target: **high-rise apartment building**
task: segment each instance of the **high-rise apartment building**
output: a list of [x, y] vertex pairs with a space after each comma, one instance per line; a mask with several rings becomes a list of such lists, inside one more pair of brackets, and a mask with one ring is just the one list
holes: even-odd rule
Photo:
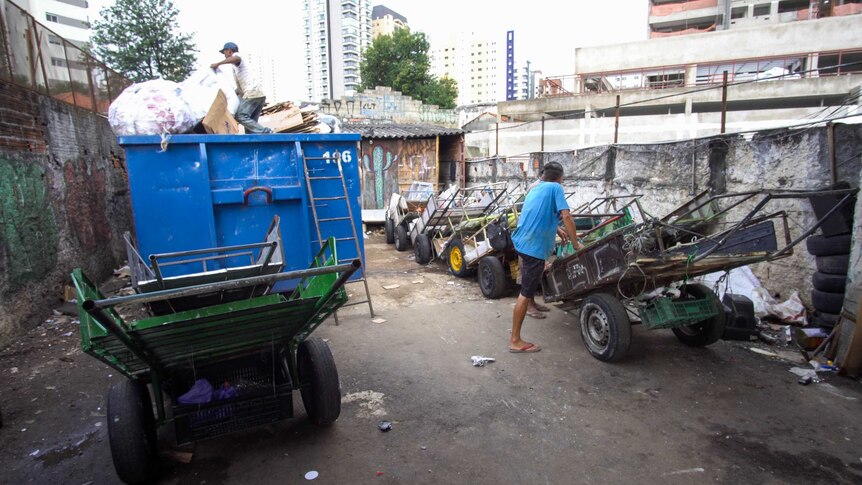
[[432, 39], [432, 49], [431, 72], [439, 78], [448, 77], [457, 82], [458, 92], [458, 106], [488, 103], [494, 103], [506, 100], [507, 63], [505, 38], [502, 34], [497, 38], [478, 35], [474, 33], [460, 33], [441, 40]]
[[405, 17], [382, 5], [373, 6], [372, 13], [372, 40], [382, 35], [391, 35], [395, 30], [406, 27], [408, 22]]
[[17, 4], [32, 15], [40, 23], [44, 25], [61, 37], [80, 46], [89, 41], [91, 25], [90, 10], [90, 3], [86, 0], [16, 0]]
[[281, 87], [278, 82], [280, 72], [279, 65], [273, 57], [254, 52], [241, 53], [248, 58], [249, 64], [252, 68], [254, 77], [259, 80], [261, 88], [267, 99], [267, 103], [271, 103], [285, 101]]
[[862, 13], [862, 0], [649, 0], [649, 35], [653, 38], [766, 25]]
[[541, 76], [541, 71], [533, 70], [531, 61], [526, 61], [515, 65], [513, 80], [514, 80], [512, 97], [511, 100], [524, 100], [537, 98], [537, 81]]
[[306, 65], [306, 94], [309, 100], [337, 99], [344, 95], [354, 95], [358, 89], [360, 84], [360, 71], [359, 67], [362, 53], [371, 44], [371, 9], [369, 0], [304, 0], [304, 22]]

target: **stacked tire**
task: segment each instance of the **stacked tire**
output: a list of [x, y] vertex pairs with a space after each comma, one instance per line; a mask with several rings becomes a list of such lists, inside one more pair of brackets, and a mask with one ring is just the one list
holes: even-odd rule
[[816, 312], [811, 316], [811, 323], [816, 326], [832, 328], [838, 320], [842, 309], [849, 265], [849, 256], [851, 245], [851, 234], [841, 234], [829, 236], [819, 235], [810, 236], [806, 241], [807, 251], [815, 257], [817, 270], [812, 277], [812, 283], [814, 288], [811, 293], [811, 300]]

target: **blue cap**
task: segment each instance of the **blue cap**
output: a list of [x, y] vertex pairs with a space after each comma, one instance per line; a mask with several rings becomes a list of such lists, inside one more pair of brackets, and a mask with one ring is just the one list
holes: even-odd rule
[[221, 53], [225, 50], [229, 49], [233, 51], [234, 52], [238, 52], [238, 47], [235, 43], [231, 42], [227, 42], [224, 46], [219, 52]]

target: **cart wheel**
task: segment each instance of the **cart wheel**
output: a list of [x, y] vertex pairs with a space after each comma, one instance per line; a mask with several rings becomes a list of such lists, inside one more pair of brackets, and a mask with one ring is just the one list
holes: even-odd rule
[[408, 246], [408, 239], [406, 227], [400, 225], [395, 227], [394, 234], [394, 241], [396, 250], [402, 252], [407, 250]]
[[395, 227], [394, 222], [391, 218], [387, 218], [384, 225], [385, 233], [385, 240], [387, 244], [393, 244], [395, 241]]
[[478, 268], [479, 274], [479, 282], [480, 288], [484, 296], [489, 299], [498, 299], [504, 297], [509, 287], [509, 283], [502, 262], [497, 257], [491, 256], [486, 256], [479, 260]]
[[149, 394], [146, 384], [140, 381], [128, 379], [111, 387], [107, 401], [108, 432], [111, 452], [116, 473], [123, 482], [130, 484], [146, 483], [154, 480], [158, 467], [156, 428]]
[[582, 339], [587, 349], [593, 357], [606, 362], [615, 362], [623, 359], [630, 346], [631, 340], [631, 327], [627, 312], [621, 302], [613, 296], [603, 293], [595, 293], [586, 297], [581, 304], [579, 316]]
[[339, 378], [332, 354], [328, 346], [322, 339], [315, 337], [303, 341], [299, 346], [297, 353], [297, 361], [301, 390], [302, 401], [311, 422], [318, 426], [328, 426], [340, 416], [341, 392]]
[[726, 319], [722, 304], [713, 291], [705, 285], [697, 284], [688, 284], [683, 289], [684, 292], [698, 299], [709, 298], [712, 300], [714, 306], [719, 309], [718, 314], [713, 317], [691, 325], [673, 328], [672, 331], [680, 341], [689, 346], [707, 346], [712, 344], [719, 340], [724, 332]]
[[449, 269], [454, 276], [463, 278], [469, 276], [473, 273], [473, 269], [468, 267], [466, 261], [464, 260], [465, 250], [463, 242], [460, 238], [454, 238], [449, 244], [448, 257], [447, 257]]
[[433, 253], [430, 238], [425, 234], [419, 234], [416, 239], [414, 246], [415, 258], [417, 263], [423, 265], [430, 263], [433, 258]]

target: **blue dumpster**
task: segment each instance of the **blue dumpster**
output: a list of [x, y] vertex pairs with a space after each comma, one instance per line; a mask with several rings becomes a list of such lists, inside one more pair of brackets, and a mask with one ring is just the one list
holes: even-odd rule
[[[318, 219], [327, 221], [321, 223], [321, 236], [336, 238], [338, 259], [364, 258], [360, 196], [360, 179], [357, 155], [358, 134], [277, 134], [273, 135], [176, 135], [169, 138], [163, 147], [160, 136], [120, 136], [119, 143], [126, 152], [131, 198], [138, 251], [146, 259], [148, 255], [261, 242], [275, 214], [280, 217], [285, 261], [284, 272], [307, 268], [320, 247], [303, 167], [303, 152], [311, 176], [318, 180], [311, 182], [315, 199], [327, 199], [316, 203]], [[184, 264], [164, 267], [164, 277], [185, 275], [201, 271], [201, 265]], [[347, 219], [346, 201], [336, 199], [344, 194], [335, 157], [340, 157], [353, 221]], [[285, 291], [293, 285], [289, 280], [276, 286], [275, 291]], [[219, 259], [211, 264], [229, 266], [237, 263]], [[358, 255], [351, 225], [355, 224], [359, 247]]]

